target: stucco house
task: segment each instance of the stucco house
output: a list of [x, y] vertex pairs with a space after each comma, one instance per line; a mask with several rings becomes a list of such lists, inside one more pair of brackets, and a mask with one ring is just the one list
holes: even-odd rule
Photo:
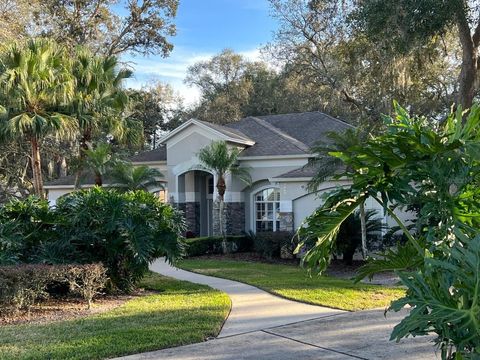
[[[352, 127], [347, 123], [320, 112], [302, 113], [249, 117], [222, 126], [193, 119], [188, 121], [169, 133], [161, 139], [161, 147], [154, 150], [141, 153], [131, 158], [132, 163], [151, 166], [160, 170], [165, 176], [164, 190], [156, 189], [165, 200], [178, 206], [184, 211], [189, 230], [198, 237], [218, 234], [219, 228], [212, 215], [216, 209], [216, 180], [215, 175], [205, 171], [197, 157], [199, 150], [214, 141], [225, 140], [230, 146], [240, 148], [239, 165], [250, 168], [252, 183], [249, 187], [231, 175], [226, 177], [225, 209], [227, 216], [226, 230], [228, 234], [239, 234], [245, 231], [264, 231], [293, 230], [299, 227], [303, 220], [320, 205], [319, 193], [309, 193], [306, 187], [313, 174], [312, 168], [304, 167], [312, 156], [310, 149], [317, 141], [326, 139], [326, 133], [333, 131], [342, 132]], [[73, 178], [62, 178], [45, 185], [50, 201], [54, 202], [56, 198], [73, 190]], [[344, 185], [348, 185], [348, 180], [326, 181], [320, 188], [320, 193]]]

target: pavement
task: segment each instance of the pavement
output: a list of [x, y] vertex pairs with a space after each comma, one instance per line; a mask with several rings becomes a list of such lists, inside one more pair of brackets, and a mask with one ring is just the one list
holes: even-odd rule
[[354, 312], [347, 312], [285, 300], [243, 283], [201, 275], [174, 268], [158, 260], [151, 266], [151, 270], [170, 277], [207, 285], [225, 292], [229, 295], [232, 301], [232, 310], [218, 338], [201, 343], [128, 356], [120, 359], [127, 360], [144, 360], [149, 359], [178, 360], [276, 360], [297, 359], [308, 360], [312, 359], [339, 360], [366, 359], [431, 360], [442, 358], [435, 351], [431, 336], [405, 339], [398, 343], [389, 341], [391, 330], [407, 313], [406, 311], [384, 315], [383, 309]]
[[230, 313], [220, 333], [217, 338], [221, 338], [267, 328], [275, 327], [301, 321], [319, 318], [344, 313], [344, 311], [318, 306], [310, 305], [281, 298], [270, 294], [253, 286], [238, 282], [194, 273], [176, 268], [171, 266], [162, 260], [158, 260], [150, 266], [151, 270], [166, 276], [195, 283], [207, 285], [211, 287], [227, 293], [231, 299], [232, 305]]

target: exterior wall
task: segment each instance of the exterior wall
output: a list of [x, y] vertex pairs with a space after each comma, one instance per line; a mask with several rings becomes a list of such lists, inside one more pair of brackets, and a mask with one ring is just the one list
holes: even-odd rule
[[71, 188], [62, 188], [48, 189], [48, 193], [47, 196], [48, 200], [51, 205], [55, 205], [59, 197], [60, 198], [62, 196], [67, 194], [73, 191], [73, 187]]
[[183, 204], [185, 216], [187, 227], [187, 231], [191, 231], [196, 236], [200, 236], [200, 202], [187, 202]]

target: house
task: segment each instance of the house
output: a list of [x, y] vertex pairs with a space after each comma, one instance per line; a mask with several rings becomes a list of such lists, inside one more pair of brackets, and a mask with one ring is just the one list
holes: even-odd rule
[[[133, 163], [151, 166], [160, 170], [165, 176], [165, 192], [161, 195], [184, 211], [189, 230], [198, 237], [219, 234], [219, 224], [214, 223], [218, 216], [213, 216], [214, 211], [218, 211], [216, 199], [216, 176], [203, 168], [197, 157], [199, 150], [214, 141], [223, 140], [230, 146], [240, 148], [239, 165], [249, 167], [252, 183], [249, 187], [231, 175], [226, 177], [225, 209], [227, 221], [226, 228], [227, 234], [239, 234], [245, 231], [291, 231], [299, 227], [304, 219], [314, 211], [321, 203], [320, 194], [340, 186], [348, 185], [348, 180], [327, 181], [320, 186], [319, 192], [311, 193], [307, 192], [307, 185], [313, 175], [313, 169], [305, 166], [313, 155], [309, 149], [320, 140], [326, 140], [326, 134], [333, 131], [342, 132], [352, 127], [347, 123], [320, 112], [302, 113], [249, 117], [223, 126], [193, 119], [186, 122], [161, 139], [162, 146], [154, 150], [141, 153], [131, 158]], [[57, 198], [73, 190], [73, 179], [62, 178], [45, 185], [50, 201], [54, 202]]]

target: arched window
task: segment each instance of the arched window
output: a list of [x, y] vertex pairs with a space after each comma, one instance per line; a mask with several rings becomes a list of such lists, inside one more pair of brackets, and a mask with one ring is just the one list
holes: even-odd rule
[[276, 188], [267, 188], [255, 194], [254, 198], [255, 212], [255, 220], [256, 232], [278, 231], [280, 227], [279, 217], [280, 205], [280, 191]]

